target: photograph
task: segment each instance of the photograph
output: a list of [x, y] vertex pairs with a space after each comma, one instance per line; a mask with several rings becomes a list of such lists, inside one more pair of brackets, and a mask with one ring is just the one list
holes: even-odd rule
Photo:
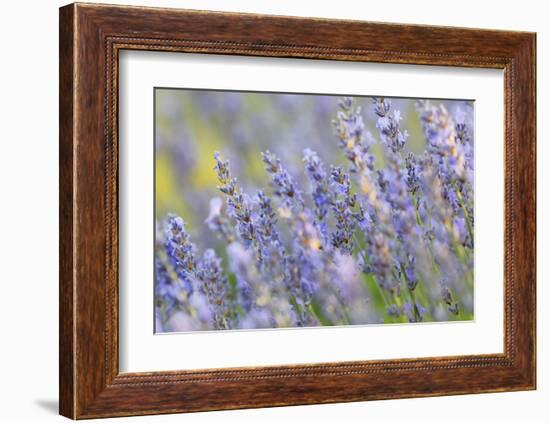
[[[542, 5], [468, 2], [452, 9], [432, 0], [425, 5], [398, 0], [389, 7], [372, 8], [344, 0], [314, 8], [306, 1], [220, 2], [143, 2], [137, 5], [92, 3], [53, 4], [48, 0], [33, 8], [14, 2], [22, 18], [6, 20], [7, 36], [22, 38], [13, 46], [16, 66], [4, 66], [7, 116], [4, 212], [8, 231], [6, 271], [8, 339], [26, 339], [22, 346], [7, 348], [5, 382], [22, 393], [10, 396], [5, 421], [49, 421], [138, 417], [144, 421], [195, 419], [206, 421], [273, 422], [323, 419], [442, 423], [473, 421], [488, 413], [502, 423], [515, 422], [545, 410], [549, 389], [544, 388], [540, 349], [550, 347], [538, 327], [550, 318], [536, 280], [544, 279], [544, 231], [540, 232], [545, 181], [537, 115], [549, 95], [537, 75], [550, 55], [543, 42], [550, 34]], [[21, 337], [23, 328], [31, 328], [33, 336]], [[31, 282], [30, 296], [20, 295]]]
[[155, 233], [154, 262], [155, 333], [221, 330], [243, 330], [387, 324], [439, 323], [474, 320], [474, 132], [475, 100], [462, 99], [411, 98], [303, 93], [228, 91], [171, 87], [154, 87], [154, 144], [155, 218], [151, 225]]

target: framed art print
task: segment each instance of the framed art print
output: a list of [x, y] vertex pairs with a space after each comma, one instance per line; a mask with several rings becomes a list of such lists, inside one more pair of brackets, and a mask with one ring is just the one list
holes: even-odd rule
[[60, 413], [72, 419], [535, 389], [535, 34], [528, 33], [101, 5], [73, 4], [60, 9]]

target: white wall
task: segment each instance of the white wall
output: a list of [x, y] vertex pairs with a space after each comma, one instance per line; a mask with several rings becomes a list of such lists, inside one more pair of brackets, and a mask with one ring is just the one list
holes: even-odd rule
[[[2, 421], [64, 421], [57, 414], [57, 180], [57, 137], [58, 7], [64, 3], [56, 0], [28, 1], [3, 2], [0, 30], [2, 37], [0, 106], [1, 110], [0, 195], [0, 279], [3, 289], [1, 305], [0, 392], [1, 401], [0, 414]], [[395, 0], [386, 2], [279, 0], [207, 0], [155, 1], [131, 0], [134, 4], [351, 19], [537, 31], [538, 37], [539, 182], [538, 289], [539, 391], [528, 392], [296, 407], [121, 419], [116, 421], [257, 422], [312, 420], [369, 421], [443, 422], [448, 423], [489, 419], [503, 423], [531, 418], [541, 422], [547, 414], [550, 389], [549, 359], [542, 356], [550, 354], [550, 338], [545, 320], [550, 319], [550, 290], [543, 285], [548, 265], [542, 262], [549, 252], [550, 232], [545, 220], [550, 193], [542, 194], [550, 172], [542, 165], [550, 159], [550, 149], [543, 143], [543, 134], [549, 135], [543, 117], [550, 113], [550, 92], [546, 76], [550, 71], [550, 34], [544, 2], [539, 0], [507, 1], [419, 1]]]

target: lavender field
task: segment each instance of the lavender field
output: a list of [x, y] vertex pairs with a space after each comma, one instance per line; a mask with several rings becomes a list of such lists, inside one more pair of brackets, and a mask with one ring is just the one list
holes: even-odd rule
[[458, 321], [474, 319], [474, 210], [473, 101], [235, 92], [175, 89], [155, 89], [155, 290], [156, 332], [167, 332]]

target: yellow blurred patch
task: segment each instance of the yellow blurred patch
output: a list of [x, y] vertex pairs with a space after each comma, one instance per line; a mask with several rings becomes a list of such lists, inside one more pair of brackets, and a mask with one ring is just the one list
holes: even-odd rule
[[194, 188], [203, 188], [207, 187], [211, 188], [217, 186], [218, 182], [217, 176], [214, 170], [215, 161], [213, 155], [215, 151], [219, 151], [226, 141], [222, 138], [213, 130], [206, 125], [196, 125], [196, 132], [198, 142], [196, 146], [196, 164], [190, 177], [192, 183]]
[[155, 161], [155, 197], [157, 218], [163, 219], [166, 213], [176, 213], [192, 224], [192, 214], [187, 212], [187, 208], [185, 204], [182, 200], [180, 182], [176, 171], [173, 167], [172, 162], [167, 155], [157, 151]]
[[310, 249], [315, 250], [319, 250], [321, 246], [320, 240], [317, 238], [310, 238], [308, 242], [309, 246]]

